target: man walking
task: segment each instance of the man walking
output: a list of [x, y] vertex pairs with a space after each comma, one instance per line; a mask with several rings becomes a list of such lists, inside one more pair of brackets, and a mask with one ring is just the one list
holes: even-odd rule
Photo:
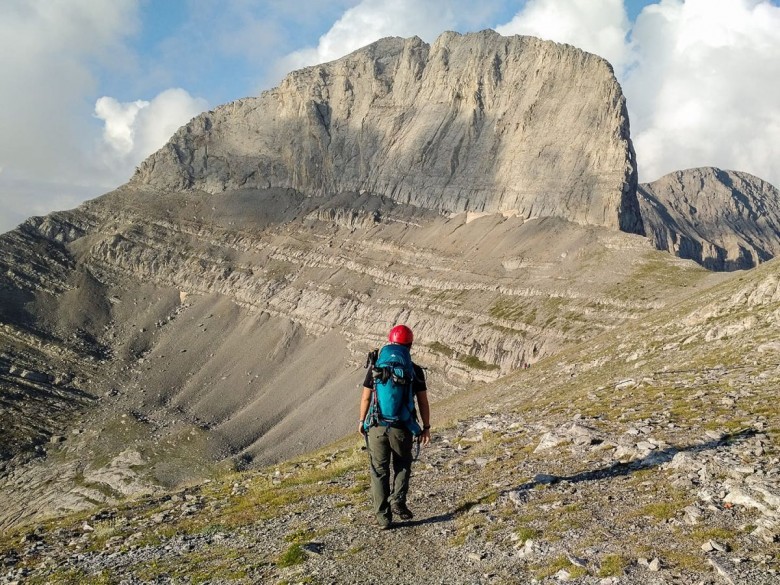
[[[394, 514], [405, 521], [414, 516], [406, 504], [412, 461], [413, 442], [417, 441], [424, 445], [430, 443], [430, 411], [423, 369], [411, 361], [410, 350], [413, 340], [413, 333], [406, 325], [399, 325], [392, 328], [388, 336], [389, 343], [382, 348], [365, 377], [360, 405], [359, 431], [366, 437], [369, 456], [371, 476], [371, 489], [375, 516], [381, 529], [391, 528]], [[416, 414], [415, 397], [423, 425], [420, 429]], [[390, 472], [391, 462], [393, 471], [392, 486]]]

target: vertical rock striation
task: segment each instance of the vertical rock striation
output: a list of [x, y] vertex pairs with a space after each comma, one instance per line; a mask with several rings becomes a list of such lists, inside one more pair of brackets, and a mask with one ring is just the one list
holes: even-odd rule
[[166, 145], [141, 165], [131, 182], [168, 190], [199, 189], [215, 194], [242, 188], [291, 188], [310, 196], [349, 192], [367, 192], [446, 213], [466, 211], [512, 213], [526, 218], [554, 216], [578, 223], [644, 233], [636, 196], [636, 167], [624, 97], [607, 61], [575, 48], [529, 37], [504, 37], [492, 31], [463, 35], [446, 32], [430, 46], [417, 38], [385, 38], [333, 62], [289, 73], [280, 85], [256, 98], [241, 99], [201, 115], [179, 130]]

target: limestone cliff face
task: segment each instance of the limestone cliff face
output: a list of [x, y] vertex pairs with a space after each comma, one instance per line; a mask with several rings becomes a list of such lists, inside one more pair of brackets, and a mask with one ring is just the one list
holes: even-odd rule
[[197, 189], [216, 194], [241, 188], [292, 188], [309, 196], [348, 192], [367, 192], [441, 212], [515, 212], [523, 218], [557, 216], [577, 223], [643, 233], [636, 195], [636, 167], [624, 97], [608, 62], [570, 46], [527, 37], [503, 37], [492, 31], [464, 35], [445, 33], [431, 46], [418, 39], [386, 38], [333, 62], [292, 72], [280, 85], [256, 98], [239, 100], [198, 116], [175, 134], [169, 143], [141, 165], [132, 182], [169, 190]]
[[734, 270], [750, 268], [777, 255], [780, 251], [780, 192], [770, 184], [747, 173], [708, 168], [689, 169], [672, 173], [652, 183], [640, 185], [638, 196], [647, 233], [658, 249], [670, 251], [682, 258], [692, 259], [712, 270]]

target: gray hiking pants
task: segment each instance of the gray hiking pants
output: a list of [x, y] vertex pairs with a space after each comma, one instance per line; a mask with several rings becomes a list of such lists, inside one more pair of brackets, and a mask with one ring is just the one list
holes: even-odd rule
[[[380, 426], [370, 427], [368, 434], [368, 449], [370, 461], [371, 490], [376, 518], [380, 524], [386, 524], [392, 521], [391, 504], [405, 504], [407, 495], [413, 457], [412, 453], [413, 439], [411, 432], [404, 428]], [[391, 489], [391, 481], [390, 470], [391, 462], [394, 476]]]

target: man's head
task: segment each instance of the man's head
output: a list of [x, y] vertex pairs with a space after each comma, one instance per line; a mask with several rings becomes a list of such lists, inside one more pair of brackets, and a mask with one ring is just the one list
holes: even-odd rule
[[404, 325], [397, 325], [390, 330], [388, 337], [389, 342], [406, 346], [411, 347], [413, 340], [413, 334], [411, 329]]

